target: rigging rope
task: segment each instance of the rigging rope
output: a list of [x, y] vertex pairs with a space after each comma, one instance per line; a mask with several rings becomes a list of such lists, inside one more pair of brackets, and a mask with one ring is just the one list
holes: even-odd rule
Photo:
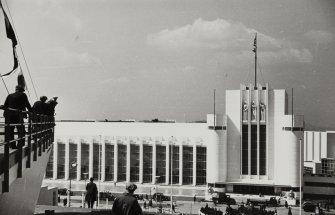
[[[35, 95], [38, 101], [38, 98], [34, 83], [30, 73], [28, 65], [24, 54], [22, 46], [20, 41], [16, 30], [14, 26], [15, 26], [10, 10], [8, 6], [7, 0], [5, 0], [6, 5], [9, 15], [10, 18], [12, 23], [13, 29], [15, 32], [19, 46], [24, 59], [25, 64], [27, 68], [28, 73], [33, 87], [35, 94]], [[28, 85], [27, 88], [28, 93], [29, 95]], [[21, 69], [21, 66], [20, 67]], [[30, 95], [29, 96], [30, 98]]]
[[9, 91], [3, 77], [1, 74], [0, 72], [0, 74], [2, 81], [3, 82], [7, 92], [9, 95]]

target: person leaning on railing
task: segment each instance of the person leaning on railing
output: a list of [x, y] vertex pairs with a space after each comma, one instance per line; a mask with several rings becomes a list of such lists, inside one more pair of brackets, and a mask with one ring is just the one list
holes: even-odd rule
[[[18, 133], [21, 137], [25, 135], [25, 129], [23, 124], [24, 122], [24, 118], [27, 118], [27, 114], [22, 111], [26, 111], [26, 108], [31, 113], [32, 109], [27, 97], [28, 96], [24, 93], [24, 89], [21, 85], [17, 85], [14, 93], [8, 95], [3, 106], [4, 110], [5, 124], [14, 124], [9, 126], [9, 131], [7, 125], [5, 128], [5, 133], [9, 132], [9, 140], [14, 140], [14, 130], [16, 126], [16, 128]], [[16, 142], [11, 142], [10, 146], [13, 150], [17, 148]], [[22, 145], [21, 141], [18, 143]]]

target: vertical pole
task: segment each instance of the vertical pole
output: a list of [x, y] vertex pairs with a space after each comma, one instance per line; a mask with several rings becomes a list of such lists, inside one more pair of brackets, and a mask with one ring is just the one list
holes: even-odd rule
[[71, 176], [70, 178], [70, 185], [68, 195], [68, 207], [71, 207]]
[[172, 211], [173, 207], [173, 137], [172, 135], [171, 148], [171, 159], [170, 157], [171, 161], [170, 160], [171, 164], [171, 168], [170, 175], [171, 181], [170, 179], [171, 187], [171, 198], [170, 196], [171, 200], [171, 214], [173, 214], [173, 209]]
[[4, 179], [2, 183], [2, 193], [9, 192], [9, 154], [10, 136], [10, 126], [11, 126], [7, 120], [5, 118], [5, 137], [4, 154], [4, 163], [3, 161], [4, 169]]
[[292, 108], [291, 106], [292, 110], [292, 130], [293, 132], [294, 122], [294, 118], [293, 105], [293, 87], [292, 89], [292, 100], [291, 104]]
[[254, 45], [255, 59], [255, 82], [254, 87], [256, 87], [257, 81], [257, 32], [256, 32], [254, 41]]
[[300, 192], [299, 201], [299, 214], [301, 215], [302, 213], [302, 170], [301, 165], [302, 167], [301, 163], [302, 165], [301, 160], [302, 162], [301, 158], [302, 160], [301, 152], [302, 154], [302, 141], [300, 138], [299, 143], [299, 168], [300, 172], [299, 170], [300, 174], [299, 187]]
[[215, 113], [216, 115], [215, 104], [215, 91], [216, 91], [214, 88], [214, 128], [213, 128], [215, 131], [216, 121], [216, 116]]
[[32, 132], [32, 120], [31, 118], [32, 116], [30, 112], [28, 115], [28, 124], [29, 122], [28, 127], [28, 153], [26, 165], [26, 168], [30, 168], [31, 164], [31, 148]]
[[16, 153], [17, 153], [18, 163], [17, 174], [17, 178], [22, 178], [22, 147], [23, 147], [25, 143], [24, 128], [23, 113], [21, 110], [19, 113], [19, 117], [21, 121], [19, 126], [20, 128], [18, 130], [18, 134], [17, 147], [18, 149]]
[[100, 149], [101, 145], [101, 135], [99, 135], [99, 157], [97, 158], [99, 158], [98, 162], [99, 160], [98, 173], [98, 195], [97, 208], [99, 207], [100, 199], [100, 187], [101, 171], [101, 147]]

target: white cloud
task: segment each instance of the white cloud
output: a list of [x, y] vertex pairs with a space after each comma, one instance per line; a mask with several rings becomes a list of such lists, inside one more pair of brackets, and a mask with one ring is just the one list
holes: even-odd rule
[[313, 42], [317, 43], [326, 44], [333, 42], [334, 38], [334, 36], [331, 32], [320, 30], [313, 30], [315, 31], [310, 31], [305, 33], [304, 35], [305, 37]]
[[[253, 42], [256, 30], [248, 27], [241, 23], [222, 19], [218, 19], [211, 21], [207, 21], [199, 18], [191, 24], [171, 29], [165, 29], [159, 32], [148, 35], [147, 42], [149, 45], [168, 50], [178, 50], [176, 51], [194, 49], [209, 50], [229, 53], [232, 56], [239, 54], [252, 51], [253, 47]], [[311, 53], [306, 49], [297, 49], [292, 43], [274, 38], [265, 34], [259, 32], [257, 33], [258, 43], [258, 50], [260, 54], [262, 53], [272, 57], [272, 59], [280, 59], [295, 60], [301, 62], [310, 62], [312, 58]]]

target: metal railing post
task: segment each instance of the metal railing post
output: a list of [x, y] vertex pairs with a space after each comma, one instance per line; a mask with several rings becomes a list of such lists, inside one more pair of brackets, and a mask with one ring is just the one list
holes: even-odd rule
[[11, 125], [5, 119], [5, 136], [4, 153], [4, 159], [3, 163], [4, 175], [4, 179], [2, 185], [2, 193], [7, 192], [9, 192], [9, 154], [10, 130], [11, 129], [10, 127]]
[[42, 124], [42, 119], [40, 114], [39, 116], [38, 125], [39, 123], [38, 130], [38, 140], [37, 138], [38, 144], [38, 156], [41, 156], [42, 154], [42, 143], [41, 139], [43, 138], [42, 135], [42, 129], [43, 131]]
[[33, 151], [34, 149], [33, 161], [37, 161], [37, 147], [38, 141], [37, 143], [38, 137], [37, 138], [38, 132], [38, 126], [36, 126], [37, 116], [36, 114], [33, 114], [34, 128], [34, 140]]
[[27, 160], [26, 164], [26, 168], [30, 168], [31, 166], [31, 150], [32, 152], [31, 148], [32, 134], [32, 118], [31, 120], [32, 116], [30, 112], [28, 115], [28, 147], [27, 145], [28, 151]]
[[17, 128], [18, 132], [17, 149], [17, 153], [16, 151], [18, 165], [17, 172], [17, 178], [22, 178], [22, 147], [24, 146], [25, 140], [24, 136], [25, 134], [25, 130], [23, 116], [23, 112], [21, 111], [19, 111], [19, 116], [20, 122], [18, 127]]

